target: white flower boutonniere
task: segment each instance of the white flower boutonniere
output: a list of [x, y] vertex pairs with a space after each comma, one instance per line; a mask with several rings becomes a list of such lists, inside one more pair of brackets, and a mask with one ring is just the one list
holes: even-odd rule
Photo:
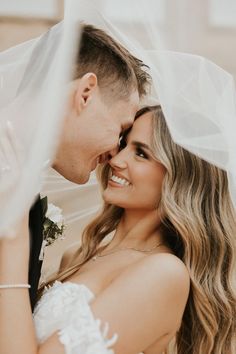
[[[54, 243], [57, 239], [61, 240], [65, 238], [64, 236], [64, 232], [65, 228], [64, 219], [62, 213], [62, 211], [63, 210], [51, 203], [50, 202], [47, 206], [43, 227], [43, 240], [41, 249], [39, 257], [39, 260], [43, 260], [45, 247], [50, 245]], [[47, 203], [47, 198], [44, 199], [46, 200], [42, 200], [44, 204]]]

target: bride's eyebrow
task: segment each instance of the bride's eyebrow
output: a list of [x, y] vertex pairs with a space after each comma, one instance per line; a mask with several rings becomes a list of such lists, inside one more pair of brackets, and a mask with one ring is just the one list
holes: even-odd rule
[[151, 147], [147, 144], [139, 141], [131, 141], [130, 144], [136, 148], [143, 149], [147, 150], [152, 158], [155, 159], [156, 159], [155, 156], [154, 152]]
[[150, 146], [147, 144], [143, 142], [135, 140], [130, 141], [130, 134], [131, 128], [126, 131], [126, 132], [122, 137], [123, 140], [127, 143], [129, 143], [134, 146], [138, 148], [143, 148], [147, 150], [153, 155], [154, 155], [154, 153]]
[[138, 141], [132, 141], [130, 142], [131, 144], [132, 145], [139, 148], [143, 148], [147, 150], [149, 150], [153, 155], [153, 152], [150, 146], [142, 142]]

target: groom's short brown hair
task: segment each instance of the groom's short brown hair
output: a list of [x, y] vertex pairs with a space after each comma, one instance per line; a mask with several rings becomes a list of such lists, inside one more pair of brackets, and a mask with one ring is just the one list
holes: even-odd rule
[[77, 56], [77, 64], [74, 77], [79, 78], [88, 72], [92, 72], [95, 73], [98, 79], [98, 84], [101, 89], [108, 89], [107, 92], [112, 95], [124, 98], [128, 97], [133, 89], [137, 89], [140, 97], [146, 94], [147, 88], [151, 80], [149, 75], [146, 70], [147, 66], [139, 59], [134, 56], [126, 49], [104, 31], [91, 25], [83, 24], [82, 29], [80, 47]]

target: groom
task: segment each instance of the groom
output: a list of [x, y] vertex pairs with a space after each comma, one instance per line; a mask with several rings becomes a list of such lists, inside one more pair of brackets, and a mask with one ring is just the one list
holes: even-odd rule
[[[58, 172], [67, 179], [78, 184], [83, 184], [87, 182], [91, 171], [95, 169], [98, 164], [109, 160], [117, 152], [119, 139], [123, 131], [132, 125], [135, 114], [139, 106], [139, 100], [146, 92], [147, 87], [150, 81], [150, 77], [144, 69], [144, 63], [133, 56], [123, 47], [103, 31], [90, 25], [84, 25], [83, 27], [77, 65], [75, 72], [74, 79], [70, 84], [68, 106], [59, 143], [52, 166]], [[43, 213], [39, 198], [30, 210], [31, 250], [29, 271], [30, 295], [32, 310], [35, 304], [42, 262], [38, 260], [42, 242]]]

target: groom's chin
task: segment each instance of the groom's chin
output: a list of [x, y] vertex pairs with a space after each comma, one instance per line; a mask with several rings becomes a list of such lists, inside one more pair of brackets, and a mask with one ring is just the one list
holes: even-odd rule
[[83, 184], [87, 183], [90, 177], [90, 171], [88, 170], [82, 170], [76, 171], [75, 169], [71, 168], [70, 170], [68, 169], [58, 168], [60, 167], [53, 165], [55, 166], [52, 166], [60, 175], [69, 181], [74, 183], [77, 184]]
[[86, 184], [88, 181], [90, 177], [90, 173], [88, 172], [89, 173], [84, 174], [86, 173], [82, 174], [81, 173], [71, 176], [67, 176], [69, 177], [63, 176], [72, 182], [78, 184]]

